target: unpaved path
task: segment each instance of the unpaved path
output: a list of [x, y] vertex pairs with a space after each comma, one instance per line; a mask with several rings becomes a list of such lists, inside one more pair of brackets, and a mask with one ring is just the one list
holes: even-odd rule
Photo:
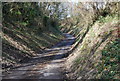
[[66, 39], [62, 41], [56, 45], [49, 49], [44, 50], [46, 51], [46, 53], [40, 54], [38, 54], [38, 56], [31, 59], [32, 60], [28, 62], [30, 63], [25, 63], [21, 66], [17, 68], [4, 73], [3, 74], [3, 79], [63, 79], [64, 77], [62, 70], [63, 66], [64, 66], [64, 62], [66, 58], [65, 58], [67, 55], [68, 51], [70, 51], [73, 43], [75, 39], [73, 36], [65, 33], [64, 35], [66, 36]]

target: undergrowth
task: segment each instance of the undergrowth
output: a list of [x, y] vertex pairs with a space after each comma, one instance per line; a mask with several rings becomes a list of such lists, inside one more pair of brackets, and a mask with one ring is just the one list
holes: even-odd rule
[[100, 65], [97, 66], [98, 72], [98, 76], [99, 78], [110, 79], [118, 79], [119, 78], [120, 80], [120, 53], [119, 55], [120, 51], [120, 39], [116, 39], [116, 40], [111, 42], [107, 45], [106, 46], [102, 51], [102, 59], [101, 57], [102, 62], [98, 64]]
[[107, 15], [106, 17], [100, 16], [99, 17], [97, 21], [98, 22], [102, 24], [100, 25], [102, 25], [107, 22], [110, 22], [114, 20], [118, 20], [118, 14], [114, 14], [112, 15]]

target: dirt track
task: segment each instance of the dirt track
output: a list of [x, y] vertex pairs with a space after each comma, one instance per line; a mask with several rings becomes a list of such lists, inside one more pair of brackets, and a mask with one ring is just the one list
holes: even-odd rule
[[71, 35], [65, 33], [64, 36], [65, 34], [66, 39], [62, 41], [56, 45], [49, 49], [45, 49], [46, 52], [41, 54], [38, 54], [37, 57], [32, 58], [29, 62], [30, 63], [26, 63], [21, 66], [18, 68], [11, 70], [7, 72], [3, 73], [3, 79], [63, 79], [64, 77], [62, 68], [64, 67], [64, 62], [66, 58], [67, 55], [68, 57], [68, 51], [72, 50], [71, 49], [71, 47], [73, 43], [75, 40], [75, 38]]

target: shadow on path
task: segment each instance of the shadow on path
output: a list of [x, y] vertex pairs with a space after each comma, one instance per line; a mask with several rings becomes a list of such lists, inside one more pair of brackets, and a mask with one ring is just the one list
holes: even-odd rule
[[74, 44], [75, 38], [73, 36], [65, 33], [64, 36], [67, 38], [51, 48], [47, 49], [45, 49], [45, 53], [39, 54], [37, 54], [37, 57], [31, 58], [29, 62], [23, 63], [24, 64], [20, 66], [11, 70], [7, 73], [3, 73], [3, 79], [18, 79], [31, 78], [44, 79], [44, 78], [48, 79], [52, 79], [57, 78], [55, 79], [60, 79], [64, 76], [59, 72], [61, 71], [59, 71], [62, 65], [64, 60], [63, 59], [69, 55], [68, 52], [70, 51], [70, 47], [71, 49], [73, 42]]

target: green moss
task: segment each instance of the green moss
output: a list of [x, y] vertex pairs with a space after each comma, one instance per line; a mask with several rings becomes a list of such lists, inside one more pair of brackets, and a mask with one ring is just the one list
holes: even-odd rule
[[102, 63], [99, 63], [97, 67], [98, 71], [98, 75], [100, 75], [100, 74], [102, 75], [98, 77], [100, 78], [109, 79], [118, 79], [120, 75], [120, 69], [119, 71], [120, 66], [119, 68], [120, 57], [120, 53], [119, 55], [120, 51], [120, 39], [115, 39], [117, 40], [113, 41], [107, 45], [104, 49], [103, 51], [102, 49], [102, 59], [101, 57]]
[[99, 25], [103, 25], [104, 23], [111, 22], [117, 20], [118, 20], [118, 15], [116, 14], [112, 14], [114, 15], [107, 15], [106, 17], [100, 16], [99, 17], [97, 21], [97, 22], [102, 23]]
[[76, 66], [78, 64], [83, 60], [85, 60], [85, 57], [80, 57], [76, 59], [75, 62]]

